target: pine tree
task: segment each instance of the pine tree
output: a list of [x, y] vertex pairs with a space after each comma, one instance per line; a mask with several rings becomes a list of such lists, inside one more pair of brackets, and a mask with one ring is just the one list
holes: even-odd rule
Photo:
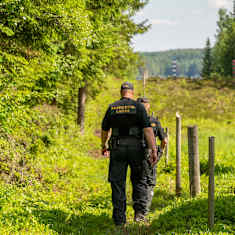
[[211, 49], [211, 45], [210, 40], [208, 37], [206, 44], [206, 46], [204, 50], [203, 64], [202, 73], [201, 72], [202, 77], [208, 77], [206, 78], [210, 77], [212, 70], [212, 62]]
[[234, 45], [235, 37], [235, 21], [232, 14], [227, 12], [225, 9], [220, 9], [219, 14], [219, 20], [217, 23], [217, 28], [216, 41], [215, 45], [213, 49], [213, 70], [224, 77], [228, 77], [231, 76], [232, 72], [232, 61], [235, 57], [235, 43]]

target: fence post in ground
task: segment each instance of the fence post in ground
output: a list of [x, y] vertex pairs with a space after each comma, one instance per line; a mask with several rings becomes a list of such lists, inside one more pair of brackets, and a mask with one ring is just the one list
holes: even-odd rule
[[214, 193], [215, 189], [214, 176], [214, 167], [215, 149], [215, 137], [209, 137], [209, 162], [208, 160], [209, 168], [209, 176], [208, 195], [208, 225], [210, 229], [212, 229], [214, 225], [214, 211], [215, 213], [214, 204]]
[[166, 128], [166, 134], [167, 142], [165, 150], [165, 167], [169, 166], [168, 165], [169, 155], [169, 128]]
[[176, 116], [176, 195], [179, 196], [181, 195], [181, 116], [180, 116], [177, 111]]
[[148, 71], [149, 70], [145, 69], [143, 77], [143, 97], [145, 97], [145, 93], [146, 81], [148, 77]]
[[197, 126], [191, 126], [189, 127], [188, 128], [188, 146], [189, 166], [189, 177], [190, 193], [191, 197], [193, 197], [197, 196], [200, 192], [201, 191], [200, 186], [200, 163], [199, 159], [198, 142], [198, 130]]

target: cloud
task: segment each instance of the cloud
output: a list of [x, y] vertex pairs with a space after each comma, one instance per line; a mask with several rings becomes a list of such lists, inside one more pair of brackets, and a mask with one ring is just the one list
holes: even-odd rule
[[172, 26], [173, 25], [177, 25], [178, 23], [174, 21], [165, 19], [153, 19], [149, 21], [152, 23], [150, 24], [157, 25], [168, 25]]
[[232, 0], [208, 0], [208, 2], [211, 7], [218, 8], [228, 8], [232, 9], [232, 2], [233, 4]]

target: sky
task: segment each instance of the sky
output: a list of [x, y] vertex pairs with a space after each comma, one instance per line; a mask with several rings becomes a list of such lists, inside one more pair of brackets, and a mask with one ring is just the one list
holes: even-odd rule
[[233, 0], [151, 0], [135, 17], [135, 22], [139, 23], [147, 19], [150, 24], [152, 25], [148, 32], [144, 34], [135, 36], [132, 42], [132, 45], [135, 51], [162, 51], [172, 49], [195, 48], [204, 48], [208, 37], [211, 41], [212, 47], [215, 41], [216, 26], [216, 22], [218, 19], [218, 12], [219, 8], [225, 8], [232, 12], [233, 6]]

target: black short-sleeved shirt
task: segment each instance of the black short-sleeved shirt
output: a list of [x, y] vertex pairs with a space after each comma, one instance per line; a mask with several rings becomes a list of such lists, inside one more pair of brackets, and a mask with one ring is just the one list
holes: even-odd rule
[[128, 128], [133, 127], [138, 127], [141, 129], [149, 127], [151, 127], [149, 119], [147, 115], [147, 113], [144, 107], [141, 103], [139, 103], [134, 100], [125, 97], [111, 104], [106, 112], [106, 113], [102, 122], [102, 130], [107, 131], [111, 128], [119, 128], [119, 130], [123, 133], [119, 133], [122, 135], [126, 135], [125, 131], [130, 129]]
[[161, 141], [165, 138], [165, 134], [164, 133], [163, 128], [162, 128], [159, 120], [151, 116], [150, 118], [149, 116], [150, 123], [153, 129], [155, 137], [159, 137], [160, 141]]

